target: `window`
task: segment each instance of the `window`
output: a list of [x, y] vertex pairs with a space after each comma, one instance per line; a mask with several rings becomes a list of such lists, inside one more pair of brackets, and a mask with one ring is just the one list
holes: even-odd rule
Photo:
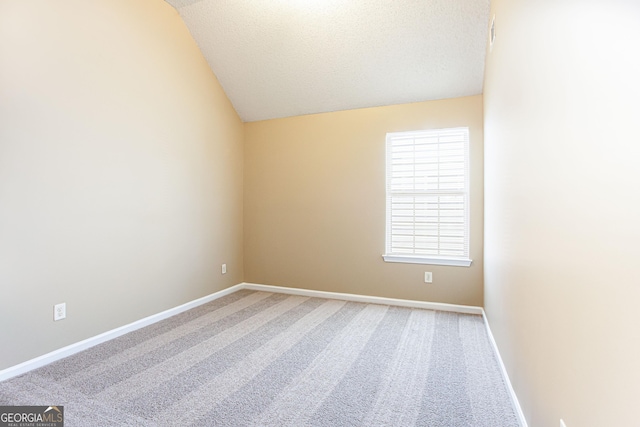
[[388, 133], [386, 139], [386, 182], [387, 202], [386, 225], [386, 250], [383, 260], [391, 262], [468, 266], [473, 262], [469, 258], [469, 134], [468, 127], [410, 132]]

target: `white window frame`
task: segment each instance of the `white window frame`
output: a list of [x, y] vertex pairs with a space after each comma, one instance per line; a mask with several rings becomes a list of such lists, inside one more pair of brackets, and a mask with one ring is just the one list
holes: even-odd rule
[[[388, 133], [386, 137], [386, 236], [384, 261], [389, 262], [459, 266], [469, 267], [472, 262], [470, 258], [470, 206], [469, 187], [470, 167], [469, 130], [466, 126], [457, 128], [434, 129], [417, 131]], [[403, 140], [413, 139], [415, 145], [415, 140], [427, 138], [432, 139], [437, 138], [437, 144], [441, 143], [439, 138], [452, 134], [461, 134], [464, 139], [464, 183], [463, 188], [455, 189], [416, 189], [414, 183], [414, 189], [410, 191], [393, 190], [391, 185], [393, 169], [393, 143]], [[463, 204], [463, 255], [446, 255], [446, 248], [441, 247], [447, 243], [441, 243], [440, 225], [446, 223], [439, 220], [429, 222], [437, 224], [438, 234], [434, 237], [437, 242], [436, 254], [420, 254], [420, 248], [416, 246], [415, 239], [416, 234], [415, 227], [413, 232], [414, 240], [410, 248], [394, 249], [392, 245], [393, 236], [392, 217], [392, 201], [394, 197], [414, 197], [414, 207], [416, 197], [423, 197], [462, 196]], [[443, 177], [438, 166], [438, 172], [429, 174], [430, 178]], [[413, 225], [422, 222], [415, 216], [408, 221]], [[427, 172], [423, 172], [421, 176], [413, 175], [412, 177], [426, 178]], [[440, 165], [444, 163], [438, 155], [436, 163]], [[442, 209], [436, 208], [438, 219]], [[405, 253], [411, 250], [415, 253]]]

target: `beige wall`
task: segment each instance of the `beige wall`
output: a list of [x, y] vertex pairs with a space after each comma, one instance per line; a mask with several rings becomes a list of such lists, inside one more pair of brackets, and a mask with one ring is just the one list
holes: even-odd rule
[[[482, 96], [311, 115], [249, 123], [245, 124], [245, 165], [244, 222], [245, 280], [249, 282], [329, 291], [482, 306], [483, 143], [482, 116]], [[469, 125], [471, 146], [471, 256], [474, 261], [471, 268], [391, 263], [382, 261], [385, 244], [385, 133], [390, 132]], [[433, 284], [424, 284], [424, 271], [433, 271]]]
[[[242, 273], [242, 156], [243, 126], [176, 11], [161, 0], [100, 0], [16, 1], [0, 0], [0, 317], [1, 369], [243, 281]], [[54, 303], [67, 302], [67, 320], [52, 322]], [[219, 264], [226, 262], [230, 272], [222, 277]]]
[[638, 132], [640, 88], [640, 5], [637, 1], [495, 0], [491, 2], [496, 16], [496, 45], [488, 56], [485, 83], [485, 308], [502, 355], [529, 422], [532, 427], [558, 426], [561, 417], [569, 427], [638, 426], [637, 402], [640, 395], [640, 289], [638, 276], [640, 227], [640, 139]]

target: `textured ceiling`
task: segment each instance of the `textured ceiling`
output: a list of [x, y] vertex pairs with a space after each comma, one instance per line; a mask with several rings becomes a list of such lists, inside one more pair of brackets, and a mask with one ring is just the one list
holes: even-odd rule
[[482, 94], [485, 50], [489, 12], [489, 0], [167, 0], [179, 12], [243, 122], [306, 114]]

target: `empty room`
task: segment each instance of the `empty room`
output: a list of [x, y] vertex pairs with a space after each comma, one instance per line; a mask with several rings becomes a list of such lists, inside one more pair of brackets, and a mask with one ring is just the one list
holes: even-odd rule
[[640, 389], [640, 289], [638, 275], [640, 217], [640, 3], [636, 0], [410, 0], [0, 0], [0, 426], [390, 426], [569, 427], [640, 426], [636, 408]]

